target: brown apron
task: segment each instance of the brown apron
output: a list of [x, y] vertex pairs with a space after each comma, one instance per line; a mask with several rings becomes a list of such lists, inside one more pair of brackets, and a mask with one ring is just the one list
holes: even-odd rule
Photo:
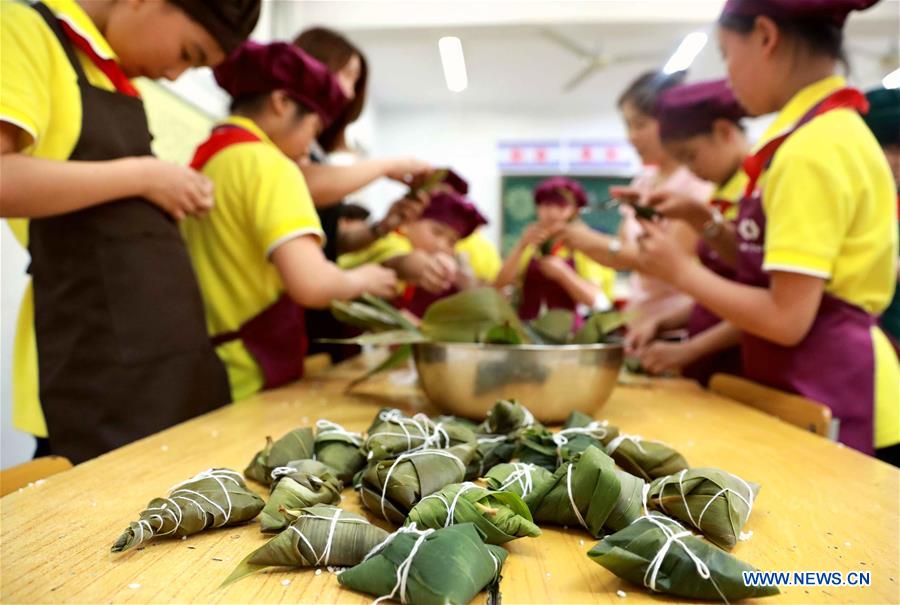
[[[206, 335], [202, 300], [187, 252], [174, 221], [144, 198], [128, 198], [67, 214], [30, 221], [29, 246], [34, 295], [40, 398], [47, 423], [51, 450], [78, 463], [218, 407], [231, 400], [227, 376]], [[55, 16], [42, 3], [34, 6], [57, 36], [77, 75], [83, 113], [80, 137], [69, 159], [73, 161], [106, 161], [120, 158], [151, 155], [151, 137], [141, 99], [91, 86], [70, 42]]]

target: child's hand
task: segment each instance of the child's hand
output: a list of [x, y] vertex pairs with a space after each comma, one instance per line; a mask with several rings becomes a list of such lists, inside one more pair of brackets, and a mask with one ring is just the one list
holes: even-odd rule
[[459, 268], [456, 260], [453, 256], [443, 252], [438, 253], [431, 255], [424, 269], [420, 285], [430, 292], [435, 293], [440, 293], [450, 288], [454, 284]]
[[572, 269], [566, 261], [556, 256], [550, 256], [539, 259], [539, 268], [544, 275], [555, 282], [561, 281]]
[[143, 196], [177, 220], [181, 220], [188, 216], [198, 216], [204, 214], [213, 208], [214, 202], [212, 181], [200, 173], [188, 167], [162, 161], [153, 157], [139, 158], [142, 173], [140, 177], [146, 185]]
[[667, 372], [678, 372], [695, 360], [695, 356], [690, 345], [690, 341], [681, 343], [671, 343], [660, 341], [649, 344], [640, 354], [639, 358], [643, 367], [651, 374], [659, 374]]
[[680, 219], [687, 222], [699, 231], [712, 217], [712, 209], [708, 202], [679, 192], [661, 190], [655, 192], [648, 196], [644, 203], [667, 218]]
[[639, 356], [643, 350], [657, 335], [659, 328], [658, 320], [652, 316], [645, 316], [629, 325], [624, 341], [627, 355]]
[[682, 273], [692, 262], [692, 258], [679, 243], [664, 230], [660, 224], [652, 221], [640, 220], [644, 233], [638, 237], [637, 269], [644, 274], [655, 277], [676, 285], [675, 282]]
[[367, 264], [349, 272], [354, 274], [355, 279], [359, 279], [360, 290], [360, 294], [367, 293], [382, 298], [391, 299], [397, 296], [397, 278], [395, 272], [378, 264]]
[[551, 231], [543, 227], [536, 223], [533, 223], [526, 228], [522, 235], [519, 243], [523, 246], [531, 245], [538, 247], [553, 235]]
[[425, 176], [433, 170], [432, 166], [428, 163], [411, 157], [403, 157], [388, 159], [384, 176], [396, 181], [407, 184], [413, 184], [417, 177]]

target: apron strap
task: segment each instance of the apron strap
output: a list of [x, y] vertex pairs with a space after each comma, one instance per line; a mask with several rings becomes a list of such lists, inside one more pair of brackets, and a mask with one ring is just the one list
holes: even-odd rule
[[209, 138], [198, 147], [190, 163], [190, 167], [200, 172], [206, 164], [219, 152], [232, 145], [242, 143], [257, 142], [261, 140], [257, 135], [239, 126], [232, 124], [222, 124], [213, 129]]
[[786, 132], [770, 141], [754, 154], [746, 158], [743, 165], [744, 170], [749, 177], [749, 181], [744, 195], [748, 197], [752, 195], [763, 170], [770, 164], [777, 150], [793, 133], [816, 117], [834, 109], [845, 108], [852, 108], [863, 114], [868, 113], [869, 105], [865, 95], [855, 88], [846, 87], [836, 91], [815, 105], [791, 128]]
[[89, 86], [90, 84], [87, 78], [80, 61], [75, 54], [70, 38], [62, 29], [60, 19], [56, 17], [48, 7], [40, 1], [32, 5], [32, 6], [43, 18], [60, 43], [76, 74], [79, 84], [83, 86]]

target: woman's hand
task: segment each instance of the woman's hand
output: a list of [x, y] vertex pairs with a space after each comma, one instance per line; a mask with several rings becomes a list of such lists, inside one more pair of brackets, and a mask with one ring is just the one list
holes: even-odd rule
[[644, 200], [644, 204], [654, 209], [667, 218], [684, 220], [692, 226], [696, 231], [700, 232], [706, 223], [713, 218], [713, 210], [708, 201], [696, 198], [679, 192], [663, 190], [659, 190], [651, 194]]
[[657, 317], [653, 316], [644, 316], [630, 324], [624, 340], [627, 355], [639, 355], [647, 345], [654, 340], [659, 331], [659, 323]]
[[188, 216], [197, 216], [205, 214], [214, 207], [213, 185], [212, 181], [200, 173], [188, 167], [170, 163], [151, 157], [134, 158], [139, 164], [142, 179], [145, 184], [143, 196], [177, 220], [181, 220]]
[[456, 279], [459, 268], [456, 259], [452, 256], [443, 252], [439, 252], [430, 256], [424, 268], [420, 281], [420, 285], [428, 291], [432, 293], [441, 293], [453, 286]]
[[347, 272], [353, 274], [354, 280], [358, 280], [360, 294], [366, 293], [375, 296], [386, 299], [391, 299], [397, 296], [397, 278], [395, 272], [378, 264], [367, 264]]
[[667, 233], [657, 222], [642, 220], [641, 224], [645, 232], [638, 237], [637, 269], [643, 273], [663, 280], [678, 287], [678, 279], [687, 267], [693, 262], [692, 258], [681, 244]]
[[399, 158], [389, 158], [386, 163], [384, 175], [393, 180], [409, 185], [417, 178], [426, 175], [434, 169], [429, 163], [410, 157], [401, 157]]
[[673, 343], [658, 341], [650, 344], [640, 353], [639, 358], [643, 367], [651, 374], [660, 374], [668, 372], [679, 372], [696, 359], [689, 341], [680, 343]]

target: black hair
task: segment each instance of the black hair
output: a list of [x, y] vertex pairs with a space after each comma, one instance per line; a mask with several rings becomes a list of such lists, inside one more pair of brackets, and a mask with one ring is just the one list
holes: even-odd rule
[[349, 203], [339, 205], [339, 217], [344, 219], [353, 220], [360, 220], [364, 221], [368, 219], [371, 214], [369, 210], [357, 204]]
[[[818, 19], [793, 20], [770, 17], [779, 29], [786, 37], [800, 42], [807, 47], [810, 52], [817, 55], [825, 55], [834, 59], [841, 63], [845, 70], [849, 72], [849, 64], [843, 44], [843, 28], [829, 21]], [[755, 26], [756, 16], [738, 15], [731, 14], [721, 16], [718, 22], [720, 26], [740, 34], [749, 34]]]
[[[259, 113], [264, 107], [273, 91], [268, 92], [248, 95], [233, 98], [230, 104], [230, 113], [237, 113], [247, 115], [253, 115]], [[309, 114], [313, 113], [313, 111], [301, 103], [292, 98], [291, 100], [297, 108], [296, 119], [299, 120]]]
[[617, 105], [620, 109], [625, 103], [630, 103], [642, 113], [651, 116], [655, 115], [657, 101], [660, 95], [666, 90], [684, 82], [687, 72], [683, 71], [666, 74], [660, 71], [650, 71], [644, 73], [631, 82], [617, 100]]

